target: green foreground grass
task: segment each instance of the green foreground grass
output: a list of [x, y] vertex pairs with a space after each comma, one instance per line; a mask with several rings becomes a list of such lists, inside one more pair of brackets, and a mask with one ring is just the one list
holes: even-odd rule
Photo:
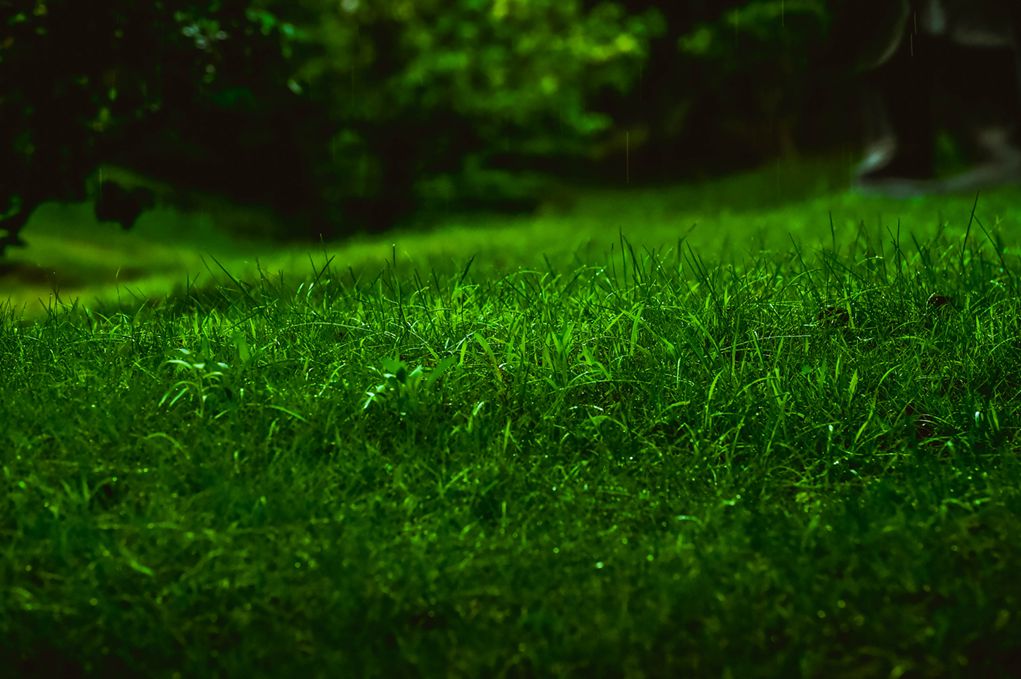
[[[387, 264], [365, 265], [387, 246], [372, 241], [305, 258], [305, 280], [235, 271], [161, 302], [56, 308], [30, 323], [14, 303], [0, 316], [0, 640], [0, 662], [21, 672], [357, 676], [708, 675], [747, 676], [997, 676], [1021, 664], [1021, 474], [1019, 417], [1021, 385], [1021, 267], [1004, 234], [1018, 210], [1016, 195], [1002, 191], [969, 219], [970, 201], [950, 197], [946, 229], [846, 228], [876, 207], [857, 197], [818, 195], [776, 209], [727, 213], [717, 219], [746, 225], [730, 255], [677, 238], [688, 229], [651, 217], [602, 247], [590, 235], [613, 205], [630, 215], [663, 202], [592, 202], [573, 218], [577, 228], [543, 259], [551, 235], [527, 220], [486, 230], [406, 237]], [[785, 216], [802, 246], [763, 230]], [[934, 211], [934, 201], [898, 205], [910, 217]]]

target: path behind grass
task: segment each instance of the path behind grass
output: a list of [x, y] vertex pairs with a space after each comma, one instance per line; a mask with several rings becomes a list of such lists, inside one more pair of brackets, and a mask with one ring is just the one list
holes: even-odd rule
[[[719, 228], [691, 249], [667, 223], [669, 191], [634, 197], [599, 196], [575, 211], [577, 229], [553, 235], [533, 221], [491, 225], [485, 236], [452, 227], [446, 241], [427, 235], [304, 256], [306, 280], [221, 270], [218, 282], [159, 303], [57, 311], [26, 325], [12, 306], [0, 321], [0, 640], [0, 660], [22, 672], [372, 676], [696, 675], [769, 676], [1003, 675], [1020, 660], [1021, 466], [1019, 462], [1019, 292], [1014, 193], [999, 191], [970, 216], [973, 197], [893, 204], [825, 193], [769, 209], [716, 210], [703, 194], [704, 220]], [[597, 244], [591, 235], [611, 207], [650, 215]], [[785, 221], [805, 245], [757, 230]], [[726, 253], [718, 248], [726, 225], [741, 225]], [[882, 206], [884, 228], [855, 227]], [[572, 246], [541, 254], [554, 237]], [[944, 230], [932, 213], [947, 209]]]

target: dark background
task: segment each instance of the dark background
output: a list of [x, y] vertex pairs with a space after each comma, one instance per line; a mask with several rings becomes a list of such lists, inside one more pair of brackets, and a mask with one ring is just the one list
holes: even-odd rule
[[[0, 0], [0, 215], [0, 249], [18, 242], [18, 231], [40, 202], [95, 200], [100, 193], [99, 167], [130, 169], [141, 186], [106, 192], [100, 216], [130, 226], [139, 211], [158, 201], [185, 203], [197, 191], [263, 207], [281, 217], [281, 238], [325, 238], [381, 229], [453, 210], [530, 210], [568, 184], [637, 184], [686, 180], [753, 166], [773, 158], [846, 148], [858, 139], [855, 66], [846, 49], [834, 50], [834, 3], [823, 0], [693, 0], [682, 2], [563, 0], [280, 0], [156, 1]], [[148, 179], [165, 189], [145, 189]]]

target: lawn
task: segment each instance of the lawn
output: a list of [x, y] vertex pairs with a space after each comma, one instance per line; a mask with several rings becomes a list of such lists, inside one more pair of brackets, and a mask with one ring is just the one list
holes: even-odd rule
[[[999, 676], [1021, 664], [1021, 424], [1021, 264], [1018, 260], [1021, 190], [895, 201], [845, 192], [839, 168], [826, 163], [783, 167], [692, 186], [580, 193], [576, 201], [533, 218], [464, 217], [435, 228], [308, 249], [238, 245], [202, 225], [155, 214], [124, 235], [96, 225], [70, 230], [75, 208], [49, 208], [24, 233], [30, 244], [0, 280], [10, 301], [0, 315], [0, 661], [20, 673], [293, 676]], [[66, 278], [59, 302], [30, 274], [32, 270]]]

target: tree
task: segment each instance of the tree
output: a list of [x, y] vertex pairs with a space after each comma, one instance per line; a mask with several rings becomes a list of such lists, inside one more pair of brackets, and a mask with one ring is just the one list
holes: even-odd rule
[[328, 189], [330, 201], [360, 210], [362, 220], [383, 228], [410, 210], [427, 177], [432, 190], [461, 199], [472, 180], [466, 175], [508, 149], [519, 155], [568, 155], [581, 153], [584, 141], [610, 125], [610, 119], [591, 109], [591, 96], [606, 88], [624, 90], [632, 83], [646, 57], [649, 38], [660, 28], [656, 11], [630, 16], [616, 3], [602, 2], [588, 9], [578, 0], [376, 0], [372, 1], [281, 0], [264, 3], [269, 20], [286, 20], [293, 28], [295, 80], [309, 98], [328, 109], [331, 123], [324, 144], [330, 153], [316, 166], [320, 183]]

